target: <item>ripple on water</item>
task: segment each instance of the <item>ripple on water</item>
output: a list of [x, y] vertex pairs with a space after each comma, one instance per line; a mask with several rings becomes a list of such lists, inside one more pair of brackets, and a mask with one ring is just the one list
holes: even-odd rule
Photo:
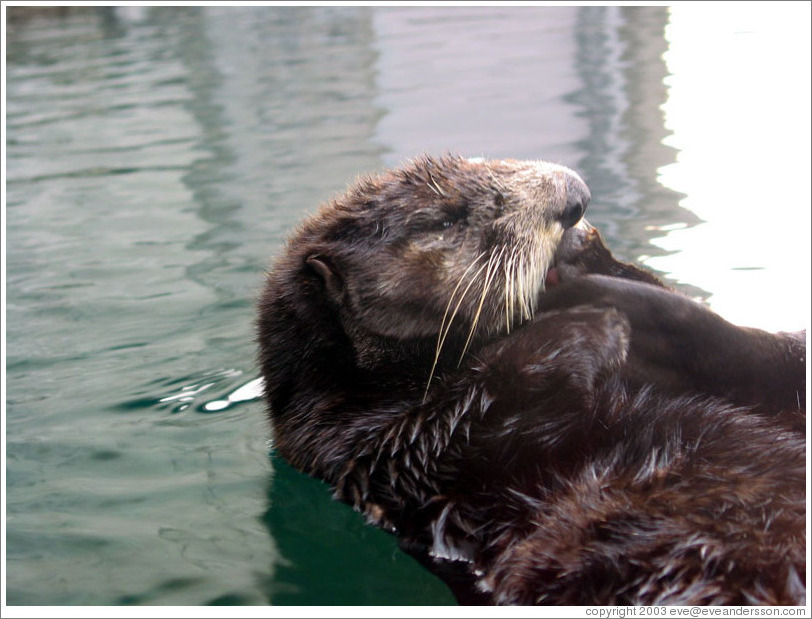
[[246, 379], [243, 371], [236, 369], [222, 369], [178, 378], [162, 378], [144, 388], [144, 395], [115, 404], [110, 408], [119, 412], [133, 412], [152, 408], [176, 414], [191, 411], [199, 413], [221, 413], [240, 404], [255, 401], [263, 397], [263, 382], [261, 378]]

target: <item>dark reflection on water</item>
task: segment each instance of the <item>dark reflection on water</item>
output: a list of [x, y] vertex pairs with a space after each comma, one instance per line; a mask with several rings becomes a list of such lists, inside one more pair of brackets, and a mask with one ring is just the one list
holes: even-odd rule
[[650, 225], [679, 222], [694, 225], [699, 220], [689, 211], [675, 207], [680, 197], [656, 182], [659, 167], [674, 161], [675, 152], [661, 142], [666, 136], [661, 107], [667, 96], [663, 81], [667, 73], [661, 58], [667, 47], [663, 34], [667, 13], [665, 7], [596, 7], [579, 11], [575, 31], [577, 45], [576, 68], [583, 86], [567, 98], [579, 107], [589, 126], [588, 134], [578, 143], [583, 153], [578, 163], [595, 197], [589, 213], [589, 220], [599, 227], [620, 253], [636, 257], [656, 251], [648, 242], [651, 235]]
[[396, 549], [395, 541], [331, 499], [325, 485], [302, 477], [269, 455], [269, 430], [254, 389], [253, 301], [267, 261], [299, 218], [362, 172], [393, 164], [422, 150], [491, 156], [552, 159], [580, 170], [596, 197], [589, 216], [628, 259], [663, 253], [649, 243], [653, 228], [696, 221], [657, 180], [657, 168], [674, 160], [662, 121], [666, 8], [531, 8], [470, 7], [166, 8], [67, 9], [64, 15], [9, 20], [7, 59], [7, 583], [9, 604], [451, 604], [447, 590]]

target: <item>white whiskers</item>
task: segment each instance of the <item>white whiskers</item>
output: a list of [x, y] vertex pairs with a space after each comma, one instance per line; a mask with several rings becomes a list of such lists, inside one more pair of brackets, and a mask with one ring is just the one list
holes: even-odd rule
[[[543, 235], [536, 238], [512, 245], [500, 245], [492, 250], [488, 259], [483, 263], [486, 252], [480, 253], [463, 272], [450, 294], [442, 319], [438, 335], [434, 358], [425, 389], [423, 399], [425, 401], [448, 337], [466, 298], [475, 287], [479, 298], [470, 318], [470, 327], [459, 357], [458, 367], [462, 362], [477, 334], [483, 328], [491, 333], [500, 330], [503, 326], [506, 333], [512, 333], [517, 322], [525, 322], [533, 317], [536, 306], [536, 297], [543, 289], [548, 265], [556, 246], [557, 239], [537, 242]], [[504, 300], [492, 308], [485, 303], [491, 294]], [[488, 317], [483, 323], [483, 313]]]
[[425, 401], [441, 352], [452, 323], [458, 312], [463, 300], [470, 289], [477, 280], [478, 276], [486, 267], [488, 263], [481, 266], [473, 276], [468, 284], [462, 292], [453, 311], [449, 318], [449, 311], [462, 284], [466, 277], [482, 258], [486, 254], [483, 252], [476, 257], [462, 275], [451, 294], [443, 316], [438, 336], [438, 340], [433, 363], [426, 386], [423, 399]]

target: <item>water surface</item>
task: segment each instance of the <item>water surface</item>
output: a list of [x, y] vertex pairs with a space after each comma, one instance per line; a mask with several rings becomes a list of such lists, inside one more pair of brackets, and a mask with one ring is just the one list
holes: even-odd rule
[[[8, 21], [6, 86], [6, 579], [9, 605], [230, 604], [452, 604], [446, 589], [350, 509], [331, 501], [327, 487], [294, 472], [273, 455], [270, 429], [254, 390], [253, 302], [268, 260], [298, 219], [362, 172], [392, 165], [423, 151], [494, 157], [545, 158], [577, 169], [593, 189], [589, 217], [623, 257], [647, 262], [685, 290], [741, 323], [771, 329], [803, 329], [809, 318], [808, 86], [773, 69], [791, 58], [809, 76], [797, 49], [808, 38], [808, 19], [773, 11], [771, 20], [730, 8], [716, 20], [697, 19], [685, 9], [588, 7], [530, 8], [486, 7], [122, 8], [71, 10], [67, 15]], [[701, 63], [689, 51], [712, 39], [726, 45], [702, 47]]]

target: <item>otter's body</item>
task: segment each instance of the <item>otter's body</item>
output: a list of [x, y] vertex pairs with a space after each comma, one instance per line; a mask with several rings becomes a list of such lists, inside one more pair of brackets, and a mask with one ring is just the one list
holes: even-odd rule
[[[791, 337], [739, 329], [666, 288], [651, 274], [615, 260], [581, 218], [590, 196], [585, 184], [568, 169], [538, 162], [477, 162], [451, 157], [418, 159], [405, 168], [362, 180], [301, 225], [271, 270], [259, 306], [258, 336], [275, 448], [298, 469], [331, 483], [337, 496], [398, 537], [406, 549], [447, 580], [463, 602], [514, 604], [802, 603], [805, 596], [805, 346]], [[758, 371], [745, 362], [719, 368], [727, 343], [736, 359], [745, 353], [779, 377], [752, 378]]]

